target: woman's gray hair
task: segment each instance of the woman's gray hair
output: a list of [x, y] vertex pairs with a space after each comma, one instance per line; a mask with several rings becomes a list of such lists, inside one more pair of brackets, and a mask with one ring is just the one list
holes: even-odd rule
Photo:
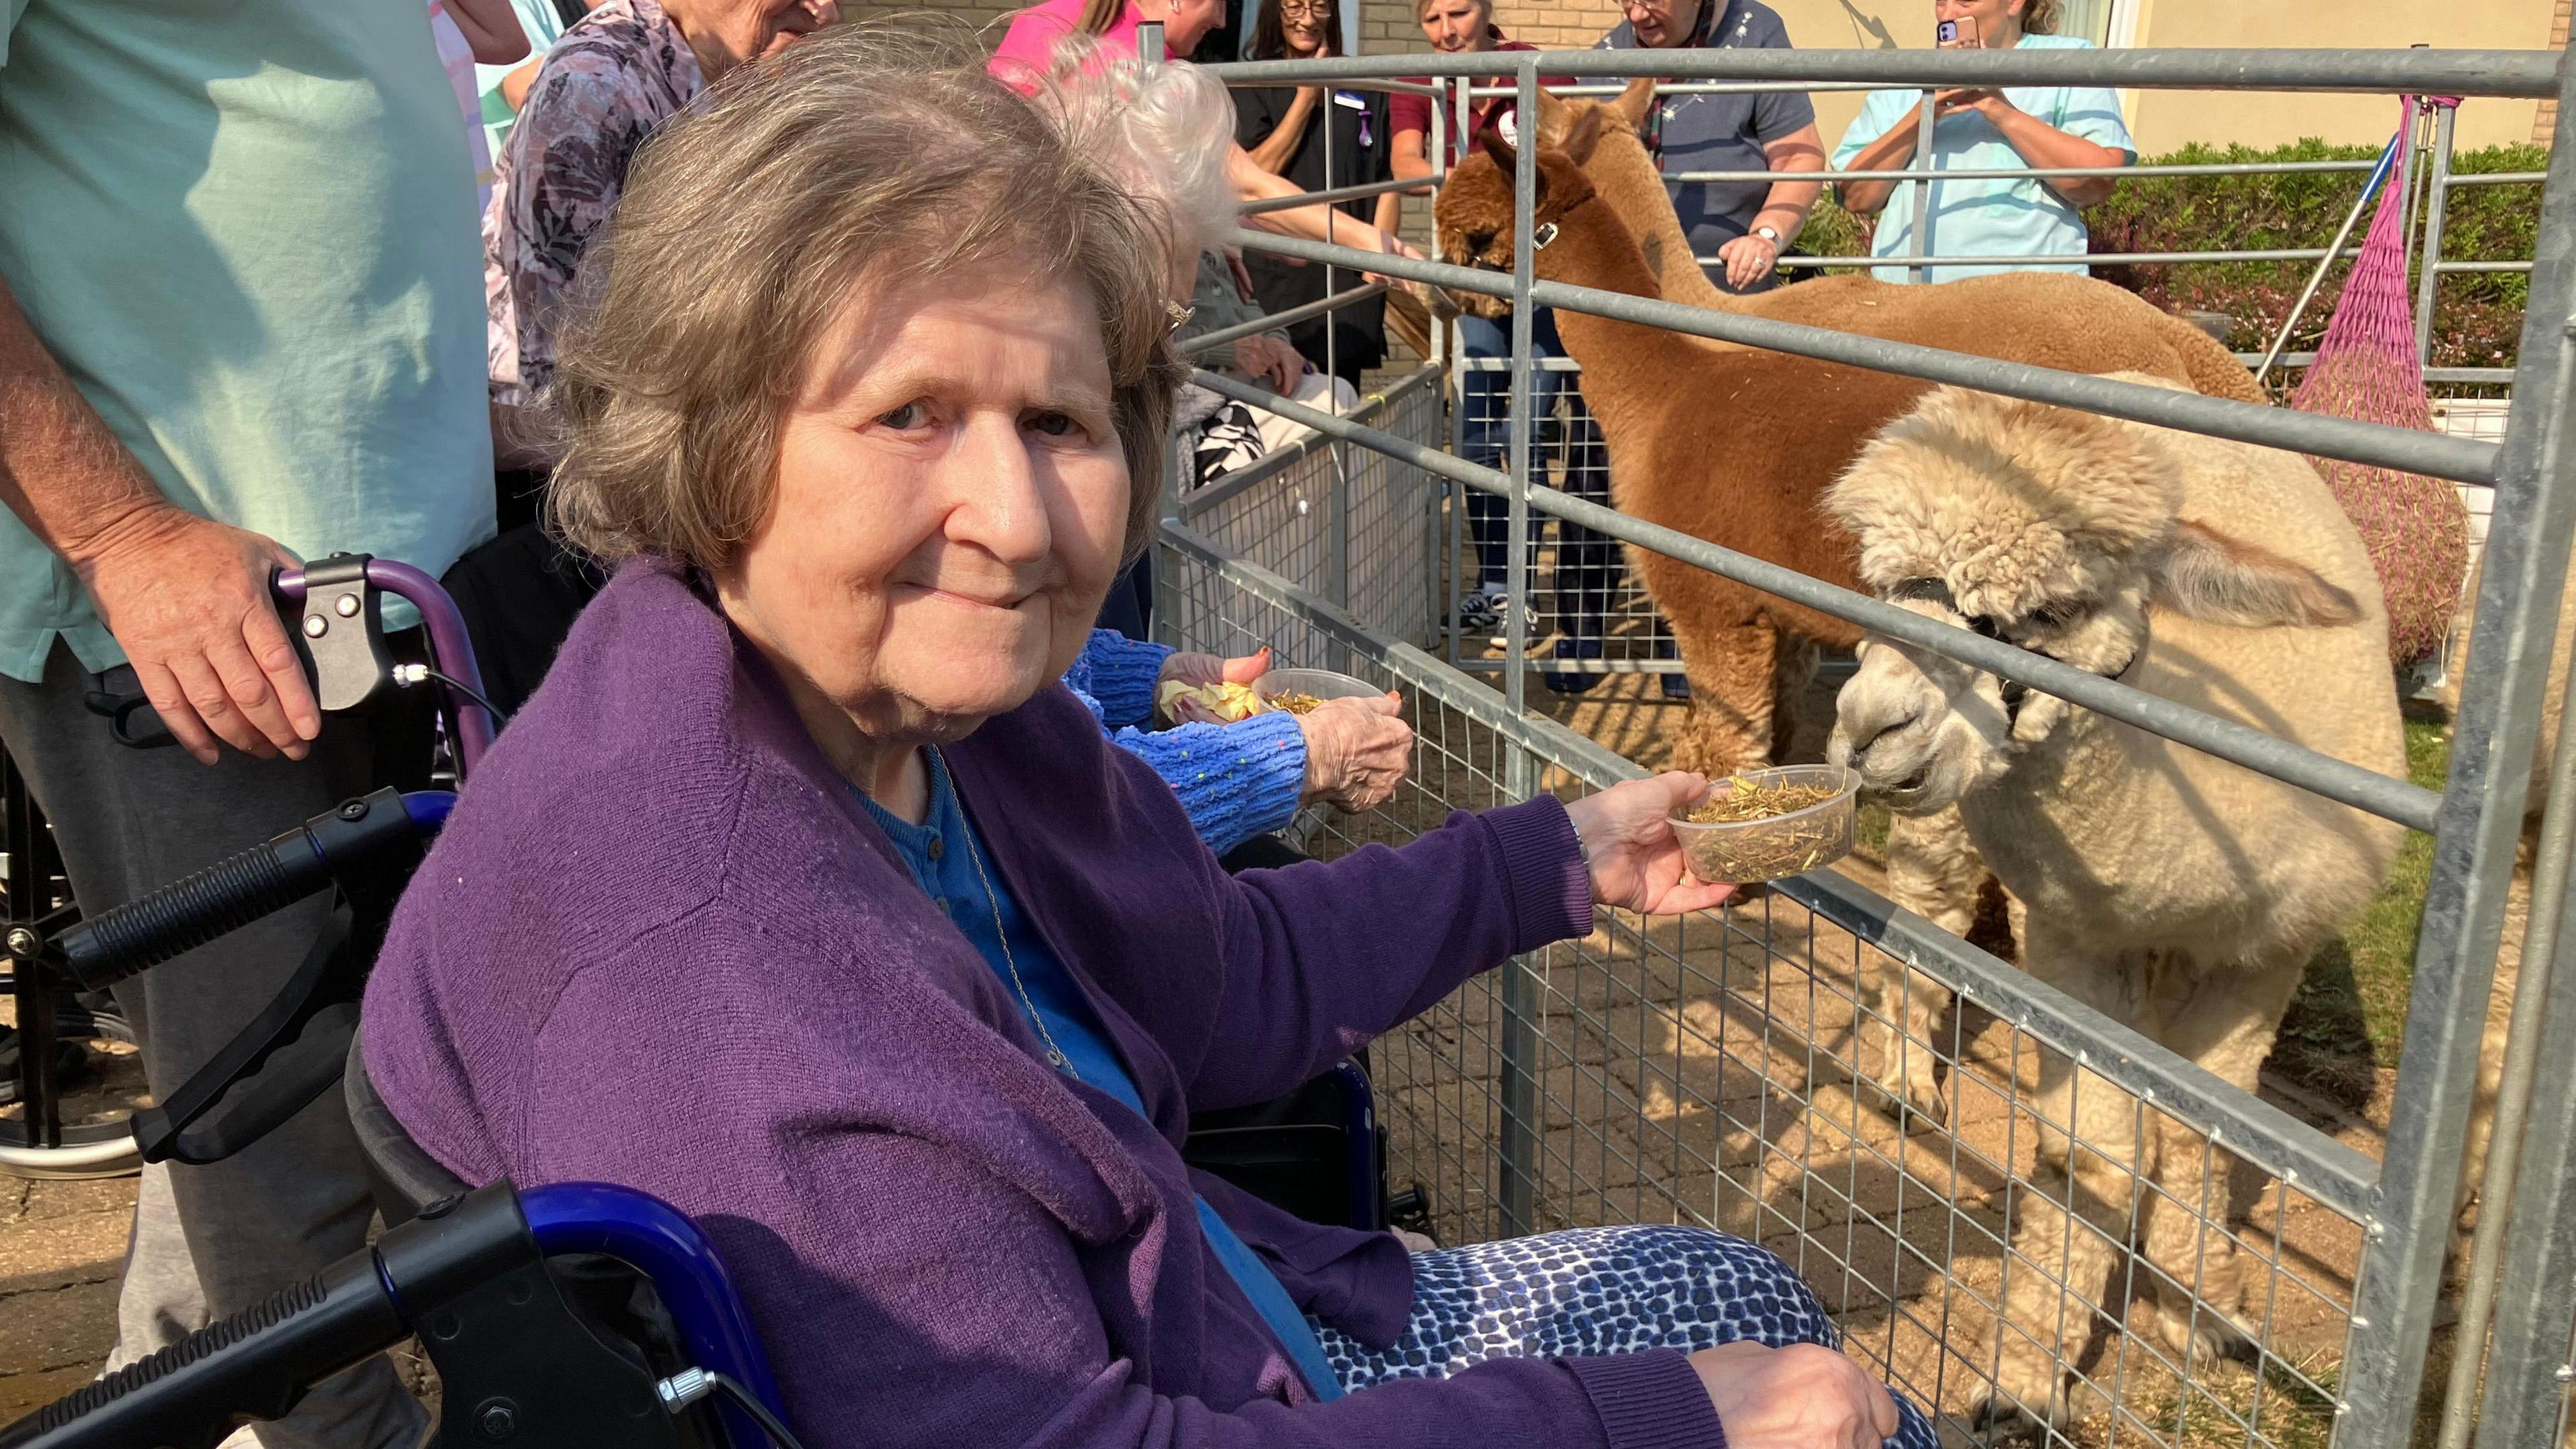
[[1017, 257], [1082, 288], [1096, 308], [1112, 385], [1114, 420], [1130, 475], [1127, 554], [1142, 552], [1154, 515], [1173, 394], [1184, 372], [1171, 351], [1164, 254], [1170, 224], [1082, 151], [1060, 114], [1026, 100], [986, 74], [969, 32], [910, 18], [899, 28], [883, 23], [837, 26], [731, 72], [658, 132], [636, 156], [609, 230], [583, 260], [591, 301], [566, 334], [550, 398], [568, 440], [548, 495], [552, 520], [569, 542], [603, 559], [653, 553], [711, 570], [727, 569], [773, 503], [780, 423], [802, 387], [815, 343], [857, 289]]
[[1038, 100], [1054, 115], [1076, 149], [1098, 161], [1120, 185], [1154, 205], [1163, 215], [1175, 258], [1194, 259], [1199, 252], [1220, 248], [1238, 220], [1238, 205], [1224, 169], [1237, 115], [1226, 87], [1209, 72], [1188, 62], [1148, 62], [1131, 55], [1117, 54], [1084, 37], [1069, 36], [1059, 42]]

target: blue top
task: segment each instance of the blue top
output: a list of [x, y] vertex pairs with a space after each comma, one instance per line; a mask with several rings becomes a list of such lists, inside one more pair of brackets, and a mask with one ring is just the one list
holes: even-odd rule
[[[1042, 1042], [1051, 1042], [1063, 1059], [1049, 1059], [1061, 1072], [1110, 1096], [1142, 1118], [1148, 1115], [1140, 1094], [1080, 986], [1018, 908], [963, 811], [945, 765], [935, 750], [930, 752], [930, 800], [923, 825], [902, 821], [859, 791], [852, 792], [893, 842], [908, 872], [1000, 977], [1009, 995], [1035, 1016]], [[1342, 1392], [1311, 1325], [1263, 1261], [1201, 1196], [1195, 1199], [1202, 1232], [1210, 1248], [1274, 1334], [1320, 1400], [1339, 1398]]]
[[1194, 723], [1155, 733], [1137, 727], [1152, 718], [1157, 675], [1171, 648], [1129, 638], [1112, 630], [1093, 630], [1085, 649], [1063, 681], [1088, 706], [1112, 741], [1146, 763], [1174, 789], [1199, 837], [1220, 856], [1253, 836], [1281, 829], [1296, 816], [1307, 765], [1304, 738], [1295, 716], [1275, 711], [1229, 725]]
[[[2088, 232], [2077, 209], [2042, 179], [2021, 178], [1932, 181], [1928, 255], [2082, 256], [2088, 251]], [[2136, 159], [2116, 89], [2098, 87], [2008, 87], [2003, 94], [2013, 106], [2059, 130], [2122, 152], [2125, 164]], [[1943, 170], [2012, 168], [2029, 164], [1981, 112], [1961, 111], [1937, 119], [1929, 168]], [[1918, 89], [1873, 91], [1830, 158], [1833, 170], [1845, 169], [1859, 152], [1907, 117], [1922, 96]], [[1912, 252], [1916, 182], [1898, 182], [1878, 217], [1872, 254], [1894, 258]], [[1929, 279], [1938, 282], [2016, 270], [2089, 272], [2081, 261], [2057, 265], [1962, 265], [1930, 268]], [[2025, 35], [2018, 49], [2093, 49], [2091, 41], [2068, 35]], [[1910, 268], [1878, 266], [1872, 272], [1879, 280], [1902, 283], [1913, 279]]]
[[[1764, 146], [1814, 123], [1815, 115], [1809, 96], [1796, 90], [1750, 93], [1664, 95], [1646, 123], [1645, 138], [1664, 173], [1769, 170]], [[1697, 257], [1712, 257], [1722, 245], [1749, 232], [1768, 197], [1770, 182], [1667, 183], [1678, 217]], [[1684, 48], [1793, 48], [1780, 15], [1757, 0], [1703, 0], [1699, 21]], [[1624, 50], [1639, 48], [1631, 25], [1623, 19], [1595, 48]], [[1724, 277], [1723, 265], [1707, 269], [1713, 280]]]
[[[485, 354], [487, 327], [472, 164], [458, 106], [431, 42], [424, 0], [248, 0], [209, 11], [159, 0], [0, 0], [0, 276], [36, 338], [166, 499], [183, 510], [267, 536], [303, 559], [345, 550], [401, 560], [435, 577], [495, 530]], [[107, 671], [125, 658], [71, 567], [10, 512], [0, 509], [0, 675], [36, 683], [58, 637], [89, 672]], [[387, 626], [407, 627], [417, 615], [388, 601]]]

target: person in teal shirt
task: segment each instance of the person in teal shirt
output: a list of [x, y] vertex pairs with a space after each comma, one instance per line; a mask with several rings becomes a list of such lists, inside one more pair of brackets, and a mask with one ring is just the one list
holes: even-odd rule
[[[271, 568], [343, 549], [397, 559], [437, 575], [494, 528], [473, 174], [464, 127], [421, 0], [237, 0], [215, 8], [147, 0], [0, 0], [0, 737], [51, 823], [77, 898], [92, 913], [145, 893], [319, 812], [371, 779], [370, 722], [321, 718], [267, 591]], [[310, 1277], [364, 1243], [372, 1203], [340, 1094], [328, 1092], [256, 1145], [219, 1163], [146, 1173], [119, 1300], [117, 1364]], [[328, 904], [316, 898], [117, 987], [151, 1091], [164, 1101], [273, 998], [329, 924]], [[258, 1431], [265, 1449], [410, 1449], [428, 1421], [381, 1357], [313, 1389], [290, 1416]], [[126, 749], [85, 705], [92, 691], [147, 697], [183, 749]]]
[[[1985, 170], [2019, 167], [2116, 167], [2135, 162], [2117, 91], [2099, 87], [2013, 87], [1939, 91], [1929, 170]], [[1938, 282], [2013, 270], [2086, 271], [2087, 232], [2080, 210], [2110, 196], [2114, 177], [1933, 180], [1930, 186], [1930, 218], [1923, 255], [2070, 258], [2066, 263], [2000, 262], [1932, 267], [1928, 279]], [[1954, 46], [2030, 50], [2093, 48], [2090, 40], [2052, 34], [2057, 0], [1935, 0], [1934, 20], [1959, 26]], [[1922, 96], [1919, 90], [1873, 91], [1830, 159], [1833, 170], [1905, 170], [1915, 159]], [[1883, 259], [1915, 253], [1917, 182], [1858, 179], [1840, 184], [1840, 202], [1854, 214], [1878, 216], [1872, 252]], [[1911, 267], [1874, 267], [1880, 281], [1914, 281]]]

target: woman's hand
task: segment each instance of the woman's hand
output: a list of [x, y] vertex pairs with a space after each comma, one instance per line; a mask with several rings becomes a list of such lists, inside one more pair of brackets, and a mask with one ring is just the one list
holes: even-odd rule
[[1409, 770], [1415, 733], [1399, 716], [1400, 697], [1392, 693], [1380, 696], [1327, 700], [1298, 719], [1308, 753], [1303, 801], [1326, 800], [1345, 813], [1357, 813], [1386, 803]]
[[1669, 772], [1643, 780], [1631, 781], [1569, 803], [1565, 808], [1573, 821], [1597, 902], [1653, 914], [1675, 914], [1719, 906], [1735, 892], [1734, 885], [1702, 883], [1687, 873], [1680, 844], [1670, 826], [1670, 814], [1699, 800], [1709, 788], [1705, 777], [1696, 773]]
[[1232, 347], [1235, 368], [1252, 380], [1283, 396], [1293, 394], [1306, 366], [1303, 356], [1291, 345], [1267, 334], [1255, 334], [1238, 340]]
[[1688, 1357], [1718, 1415], [1729, 1449], [1876, 1449], [1901, 1426], [1894, 1402], [1886, 1388], [1844, 1354], [1814, 1344], [1775, 1349], [1749, 1341], [1692, 1352]]
[[1989, 120], [2001, 124], [2004, 112], [2012, 112], [2017, 110], [2001, 90], [1989, 88], [1961, 88], [1935, 92], [1936, 117], [1972, 110], [1985, 114]]
[[1757, 285], [1774, 271], [1779, 254], [1778, 246], [1765, 237], [1749, 233], [1724, 243], [1717, 253], [1726, 264], [1728, 286], [1738, 291]]
[[1224, 683], [1250, 684], [1272, 669], [1270, 648], [1265, 646], [1252, 655], [1228, 658], [1205, 653], [1177, 651], [1166, 657], [1157, 674], [1157, 686], [1176, 681], [1199, 687]]

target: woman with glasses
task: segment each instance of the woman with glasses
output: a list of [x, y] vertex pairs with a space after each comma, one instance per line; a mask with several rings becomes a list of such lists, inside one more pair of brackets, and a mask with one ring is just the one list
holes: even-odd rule
[[[1389, 121], [1386, 93], [1312, 85], [1236, 89], [1237, 141], [1257, 166], [1308, 192], [1389, 180]], [[1382, 298], [1370, 298], [1290, 327], [1290, 341], [1305, 357], [1352, 384], [1385, 357]], [[1250, 53], [1252, 59], [1311, 59], [1342, 54], [1339, 5], [1357, 0], [1261, 0]], [[1279, 313], [1362, 283], [1359, 274], [1258, 254], [1246, 259], [1256, 298], [1264, 313]], [[1340, 203], [1338, 209], [1391, 234], [1398, 224], [1399, 198], [1388, 193]]]

